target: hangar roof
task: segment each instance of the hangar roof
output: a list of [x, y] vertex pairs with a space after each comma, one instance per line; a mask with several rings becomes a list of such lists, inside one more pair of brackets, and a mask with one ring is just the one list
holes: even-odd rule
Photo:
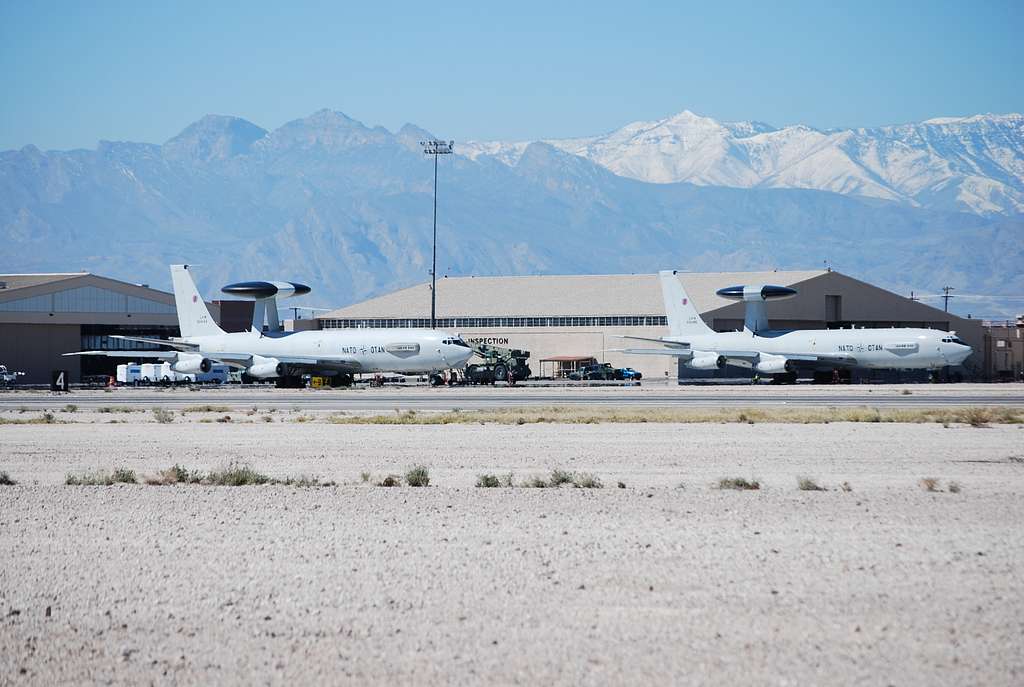
[[40, 285], [84, 276], [89, 273], [83, 272], [76, 273], [48, 273], [26, 274], [0, 274], [0, 291], [6, 291]]
[[[72, 273], [0, 274], [0, 323], [93, 324], [138, 324], [177, 325], [177, 318], [173, 294], [163, 291], [85, 272]], [[215, 319], [220, 311], [218, 305], [207, 303]]]
[[[446, 277], [437, 281], [437, 317], [525, 316], [605, 315], [651, 315], [665, 313], [658, 274], [634, 274], [630, 275], [558, 275], [479, 277]], [[715, 292], [720, 288], [741, 284], [767, 283], [789, 286], [826, 274], [825, 270], [803, 271], [731, 272], [697, 273], [679, 272], [678, 276], [691, 299], [701, 313], [729, 305], [731, 301], [718, 297]], [[427, 282], [322, 314], [319, 319], [372, 318], [408, 318], [429, 317], [431, 285]]]

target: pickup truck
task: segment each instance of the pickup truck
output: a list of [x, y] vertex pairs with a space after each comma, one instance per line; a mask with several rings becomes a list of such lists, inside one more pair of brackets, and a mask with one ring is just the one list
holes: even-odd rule
[[643, 374], [631, 368], [615, 368], [609, 363], [596, 363], [598, 364], [587, 365], [583, 367], [577, 372], [570, 374], [570, 379], [587, 381], [598, 380], [604, 381], [619, 380], [640, 380]]

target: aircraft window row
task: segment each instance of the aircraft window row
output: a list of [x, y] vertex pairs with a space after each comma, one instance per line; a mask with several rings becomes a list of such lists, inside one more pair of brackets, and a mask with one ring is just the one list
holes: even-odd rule
[[[643, 315], [639, 316], [522, 317], [469, 317], [437, 318], [437, 326], [441, 328], [527, 327], [572, 327], [645, 326], [667, 326], [667, 318], [662, 315]], [[386, 318], [346, 319], [323, 319], [322, 324], [324, 329], [341, 328], [430, 328], [429, 318], [384, 319]]]

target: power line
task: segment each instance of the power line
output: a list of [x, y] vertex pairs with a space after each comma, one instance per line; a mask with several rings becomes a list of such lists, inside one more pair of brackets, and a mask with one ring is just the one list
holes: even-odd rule
[[948, 286], [942, 287], [944, 304], [944, 311], [948, 312], [949, 299], [953, 297], [950, 293], [950, 291], [954, 290], [954, 287]]

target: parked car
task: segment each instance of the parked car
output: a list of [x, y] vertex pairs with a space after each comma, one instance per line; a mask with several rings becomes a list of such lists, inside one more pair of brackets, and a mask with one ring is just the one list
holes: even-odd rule
[[609, 363], [597, 363], [582, 367], [579, 371], [570, 374], [569, 378], [574, 380], [593, 381], [630, 380], [640, 380], [643, 374], [631, 368], [615, 368]]
[[570, 375], [570, 379], [574, 379], [587, 381], [602, 380], [615, 380], [615, 369], [608, 363], [597, 363], [584, 366], [577, 372]]
[[637, 381], [642, 379], [643, 376], [641, 372], [637, 371], [629, 367], [618, 369], [616, 373], [621, 373], [621, 377], [617, 376], [616, 379], [633, 380]]

